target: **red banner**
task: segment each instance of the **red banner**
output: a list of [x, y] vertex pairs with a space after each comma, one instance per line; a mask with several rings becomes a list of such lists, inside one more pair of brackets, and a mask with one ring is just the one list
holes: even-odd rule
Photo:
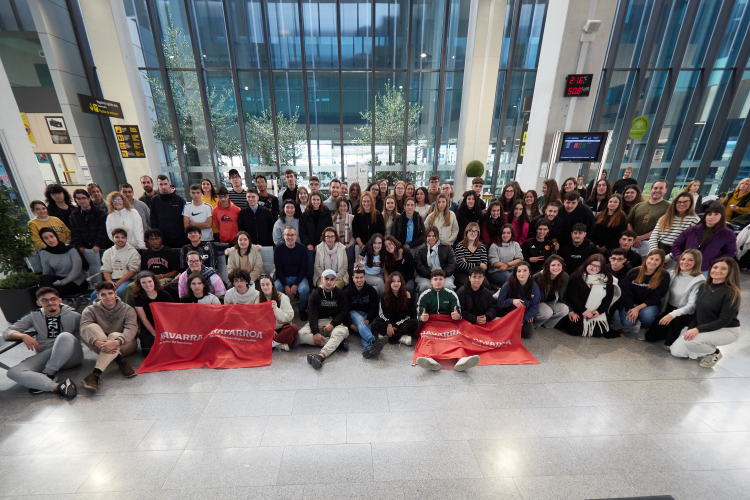
[[267, 366], [271, 363], [275, 321], [271, 301], [256, 305], [223, 305], [151, 303], [155, 323], [156, 339], [150, 352], [139, 369], [138, 373], [201, 368], [205, 366], [212, 368], [234, 368]]
[[422, 325], [419, 332], [420, 338], [415, 348], [414, 365], [418, 357], [428, 357], [436, 359], [456, 359], [476, 355], [480, 356], [480, 365], [517, 364], [540, 364], [521, 343], [521, 331], [524, 308], [517, 308], [506, 316], [483, 325], [476, 325], [464, 320], [454, 321], [447, 315], [430, 315], [430, 319]]

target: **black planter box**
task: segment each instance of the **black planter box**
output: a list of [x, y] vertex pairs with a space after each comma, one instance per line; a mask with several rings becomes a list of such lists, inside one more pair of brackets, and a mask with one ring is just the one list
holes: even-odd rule
[[13, 323], [35, 308], [37, 308], [35, 295], [39, 287], [35, 286], [25, 289], [0, 289], [0, 307], [6, 319], [9, 323]]

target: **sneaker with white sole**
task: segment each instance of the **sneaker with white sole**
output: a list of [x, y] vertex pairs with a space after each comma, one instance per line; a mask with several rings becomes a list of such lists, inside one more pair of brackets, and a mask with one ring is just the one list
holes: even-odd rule
[[640, 341], [645, 341], [646, 337], [646, 330], [639, 330], [636, 339]]
[[74, 383], [70, 379], [66, 379], [65, 381], [61, 383], [55, 388], [54, 392], [68, 399], [74, 399], [77, 395], [77, 389]]
[[412, 344], [412, 337], [408, 335], [402, 335], [399, 340], [400, 343], [405, 345], [407, 346], [411, 346]]
[[718, 349], [713, 353], [703, 357], [699, 362], [699, 366], [705, 368], [711, 368], [716, 365], [716, 364], [723, 356]]
[[461, 372], [478, 365], [480, 361], [480, 358], [477, 354], [472, 356], [466, 357], [461, 358], [455, 365], [454, 370]]
[[671, 352], [671, 346], [667, 345], [668, 344], [663, 344], [663, 349], [668, 352]]
[[432, 371], [436, 371], [440, 370], [440, 364], [435, 360], [431, 358], [425, 357], [419, 357], [417, 360], [417, 364], [421, 367]]
[[283, 343], [279, 343], [276, 348], [279, 351], [286, 351], [286, 352], [290, 351], [290, 348], [288, 344]]

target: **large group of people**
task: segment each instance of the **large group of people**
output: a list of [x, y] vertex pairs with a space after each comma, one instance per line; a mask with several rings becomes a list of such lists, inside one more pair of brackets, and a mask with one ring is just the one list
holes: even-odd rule
[[[295, 342], [321, 348], [306, 359], [317, 370], [337, 349], [348, 350], [347, 336], [359, 333], [365, 359], [377, 358], [387, 343], [413, 345], [420, 325], [437, 313], [483, 326], [524, 307], [521, 336], [529, 339], [537, 328], [554, 328], [571, 335], [612, 338], [622, 335], [662, 345], [675, 356], [699, 360], [700, 366], [712, 368], [722, 356], [719, 347], [738, 340], [740, 295], [736, 235], [726, 222], [749, 211], [750, 179], [744, 179], [722, 200], [703, 204], [696, 180], [668, 202], [666, 180], [652, 182], [645, 197], [629, 169], [612, 186], [605, 174], [585, 187], [583, 177], [544, 181], [540, 194], [509, 181], [496, 199], [483, 200], [484, 179], [474, 178], [470, 188], [457, 200], [451, 184], [431, 175], [426, 188], [398, 181], [392, 190], [385, 179], [363, 187], [333, 179], [326, 198], [315, 175], [308, 179], [309, 187], [299, 186], [294, 170], [284, 172], [286, 184], [277, 197], [269, 193], [267, 178], [260, 173], [246, 190], [236, 169], [228, 172], [230, 187], [215, 187], [209, 178], [188, 187], [189, 203], [176, 193], [166, 176], [140, 178], [143, 196], [136, 200], [130, 183], [105, 196], [95, 183], [70, 195], [61, 185], [47, 186], [46, 201], [31, 201], [30, 231], [42, 265], [37, 309], [9, 327], [2, 337], [19, 340], [38, 353], [10, 370], [9, 377], [35, 392], [53, 391], [74, 398], [77, 388], [72, 380], [56, 381], [55, 372], [82, 362], [81, 341], [98, 354], [96, 366], [82, 386], [96, 392], [102, 373], [113, 360], [126, 378], [136, 374], [124, 358], [140, 347], [147, 356], [155, 342], [152, 302], [175, 302], [218, 305], [272, 303], [275, 316], [274, 347], [287, 352]], [[96, 286], [82, 315], [62, 303], [61, 297], [87, 292], [90, 282]], [[263, 247], [273, 248], [273, 276], [264, 272]], [[477, 365], [478, 356], [459, 359], [457, 371]], [[222, 280], [216, 264], [225, 253], [228, 276]], [[420, 358], [417, 363], [427, 369], [440, 369], [435, 359]], [[304, 325], [299, 328], [293, 323], [296, 315]]]

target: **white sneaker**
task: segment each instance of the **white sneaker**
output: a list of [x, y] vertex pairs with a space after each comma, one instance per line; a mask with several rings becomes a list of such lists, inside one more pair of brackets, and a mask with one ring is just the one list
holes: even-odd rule
[[716, 352], [703, 357], [699, 363], [699, 366], [705, 368], [712, 368], [723, 356], [717, 348]]
[[433, 371], [440, 371], [440, 364], [432, 358], [424, 357], [419, 357], [417, 360], [417, 364], [421, 367]]
[[412, 344], [412, 337], [408, 335], [402, 335], [399, 340], [400, 343], [405, 345], [407, 346], [411, 346]]
[[290, 348], [288, 344], [283, 343], [279, 343], [277, 347], [277, 350], [282, 351], [290, 351]]
[[477, 354], [472, 356], [466, 357], [461, 358], [455, 365], [454, 370], [461, 372], [478, 365], [480, 361], [480, 358]]
[[277, 347], [280, 344], [277, 341], [273, 340], [272, 341], [272, 349]]

